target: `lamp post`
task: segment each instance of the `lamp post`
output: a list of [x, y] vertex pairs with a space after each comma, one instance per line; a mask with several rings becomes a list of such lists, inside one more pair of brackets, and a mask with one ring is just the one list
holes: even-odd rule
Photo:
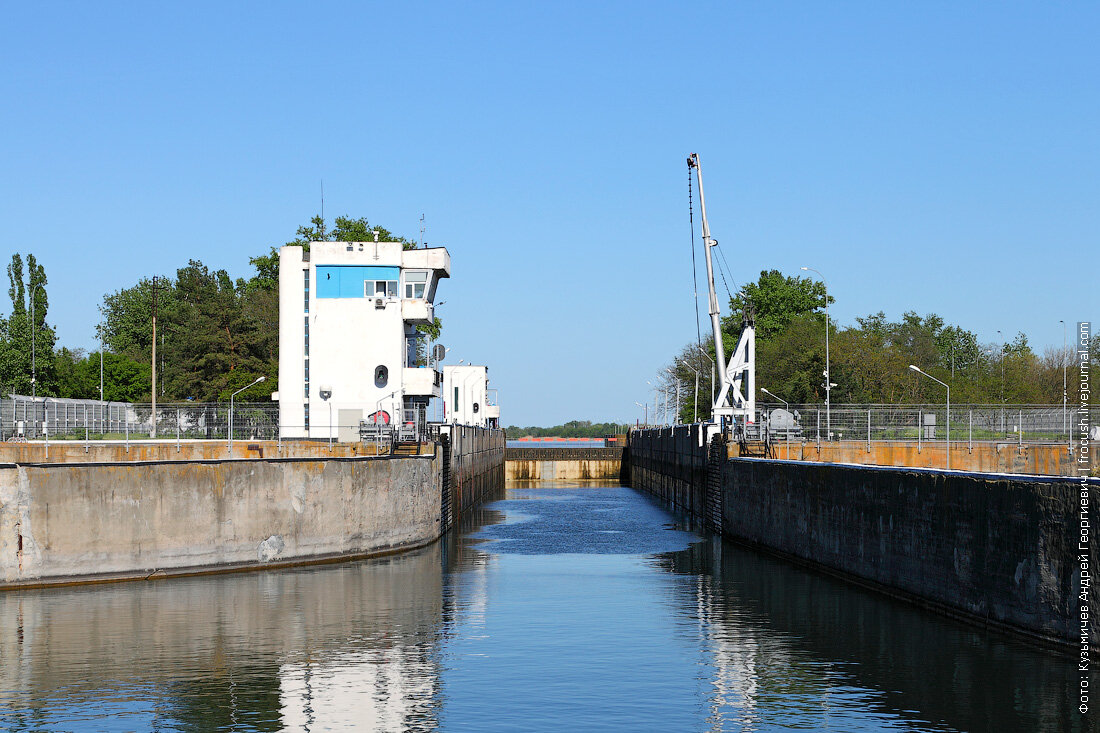
[[715, 361], [703, 350], [701, 346], [697, 345], [697, 351], [707, 359], [711, 364], [711, 406], [713, 407], [715, 396]]
[[233, 443], [233, 429], [234, 407], [234, 399], [236, 395], [259, 383], [266, 380], [266, 376], [260, 376], [252, 382], [244, 387], [231, 394], [228, 427], [228, 448], [231, 454]]
[[1005, 342], [1001, 330], [998, 330], [997, 332], [1001, 342], [1000, 355], [999, 357], [1001, 369], [1001, 392], [1000, 396], [1002, 404], [1001, 417], [1002, 417], [1001, 424], [1002, 432], [1005, 432], [1005, 401], [1004, 386], [1005, 382], [1004, 377]]
[[653, 387], [654, 393], [654, 407], [655, 423], [658, 419], [659, 409], [659, 390], [658, 386], [653, 384], [650, 380], [646, 380], [647, 385]]
[[31, 321], [30, 325], [32, 345], [32, 375], [31, 379], [33, 412], [32, 429], [35, 435], [37, 435], [37, 412], [36, 389], [37, 384], [36, 373], [36, 342], [37, 324], [35, 316], [35, 295], [38, 289], [44, 289], [43, 283], [36, 283], [30, 289], [30, 309]]
[[635, 400], [634, 404], [643, 409], [643, 424], [648, 428], [648, 405], [640, 403]]
[[693, 408], [693, 423], [698, 423], [698, 391], [700, 375], [699, 371], [685, 362], [680, 362], [680, 365], [690, 369], [695, 375], [695, 386]]
[[36, 283], [30, 289], [30, 311], [31, 321], [30, 326], [32, 341], [32, 377], [31, 381], [32, 391], [32, 401], [36, 394], [36, 339], [37, 325], [35, 315], [35, 295], [38, 289], [44, 289], [43, 283]]
[[[947, 470], [951, 470], [951, 454], [950, 431], [950, 385], [938, 379], [923, 371], [915, 365], [909, 365], [910, 369], [929, 378], [945, 387], [947, 391], [946, 414], [946, 436]], [[921, 427], [923, 426], [918, 426], [918, 434]]]
[[[788, 413], [790, 413], [789, 407], [789, 403], [776, 395], [765, 388], [761, 387], [761, 392], [762, 392], [782, 402], [783, 402]], [[789, 426], [788, 428], [788, 441], [789, 439]], [[770, 423], [770, 415], [769, 416], [769, 423]], [[771, 426], [770, 424], [769, 425], [769, 430]]]
[[332, 405], [330, 399], [332, 395], [332, 390], [331, 386], [325, 385], [321, 385], [319, 389], [319, 396], [328, 404], [329, 410], [329, 447], [330, 453], [332, 452], [333, 434]]
[[827, 439], [831, 441], [831, 390], [832, 386], [830, 372], [829, 343], [830, 319], [829, 321], [827, 283], [824, 277], [818, 270], [804, 266], [800, 270], [814, 272], [820, 277], [825, 288], [825, 304], [826, 326], [825, 332], [826, 354], [826, 368], [824, 374], [825, 379], [826, 401], [826, 416], [827, 414], [826, 431]]
[[789, 403], [776, 395], [765, 388], [761, 387], [761, 391], [766, 394], [784, 403], [786, 409], [789, 411]]
[[679, 409], [680, 405], [679, 386], [680, 386], [679, 381], [675, 374], [672, 372], [670, 368], [666, 368], [666, 372], [670, 375], [675, 383], [676, 388], [675, 407], [672, 423], [675, 424], [679, 421]]
[[1063, 351], [1060, 358], [1063, 362], [1063, 432], [1068, 434], [1067, 409], [1067, 370], [1066, 350], [1067, 346], [1066, 337], [1066, 325], [1064, 319], [1059, 319], [1063, 326]]

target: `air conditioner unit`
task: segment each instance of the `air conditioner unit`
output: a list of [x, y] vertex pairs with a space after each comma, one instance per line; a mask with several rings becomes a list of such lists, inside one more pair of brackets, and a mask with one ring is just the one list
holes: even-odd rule
[[374, 297], [374, 304], [376, 309], [384, 309], [386, 305], [384, 297]]

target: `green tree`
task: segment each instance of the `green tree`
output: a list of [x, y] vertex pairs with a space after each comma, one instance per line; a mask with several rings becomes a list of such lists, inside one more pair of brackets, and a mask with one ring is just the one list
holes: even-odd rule
[[158, 276], [143, 278], [135, 285], [105, 296], [100, 309], [103, 319], [103, 336], [105, 344], [114, 352], [126, 355], [134, 359], [149, 359], [152, 345], [152, 319], [154, 296], [154, 286], [158, 316], [158, 324], [163, 322], [174, 310], [176, 303], [175, 282], [171, 277]]
[[[285, 244], [301, 246], [308, 251], [310, 243], [316, 241], [373, 242], [375, 231], [378, 231], [378, 241], [401, 242], [406, 250], [416, 248], [416, 243], [405, 238], [398, 236], [383, 226], [371, 224], [366, 218], [355, 218], [340, 216], [335, 218], [331, 230], [321, 216], [314, 216], [307, 225], [298, 226], [295, 237]], [[256, 269], [256, 275], [248, 281], [247, 288], [256, 289], [278, 290], [279, 265], [279, 247], [273, 245], [267, 254], [251, 258], [250, 262]]]
[[[730, 315], [722, 319], [723, 332], [729, 351], [734, 348], [741, 333], [743, 318], [748, 307], [755, 312], [756, 341], [766, 341], [778, 335], [798, 316], [805, 314], [818, 314], [824, 322], [823, 310], [826, 303], [826, 290], [824, 284], [812, 278], [786, 276], [777, 270], [762, 271], [756, 283], [747, 283], [740, 292], [731, 299], [729, 305]], [[828, 302], [832, 303], [833, 299], [829, 297]]]
[[244, 305], [244, 283], [234, 283], [224, 270], [211, 271], [199, 261], [190, 261], [187, 267], [178, 270], [176, 278], [176, 301], [168, 319], [164, 358], [169, 366], [165, 368], [166, 393], [169, 399], [192, 399], [198, 401], [227, 400], [231, 392], [260, 376], [268, 377], [267, 381], [253, 390], [257, 396], [268, 395], [276, 388], [277, 363], [267, 359], [257, 321]]
[[[27, 255], [25, 272], [23, 257], [14, 253], [7, 269], [12, 310], [8, 317], [0, 320], [0, 372], [7, 388], [18, 393], [29, 394], [33, 391], [40, 395], [56, 395], [57, 384], [54, 360], [55, 330], [46, 323], [48, 308], [47, 278], [44, 269], [32, 254]], [[37, 380], [32, 391], [32, 373]]]

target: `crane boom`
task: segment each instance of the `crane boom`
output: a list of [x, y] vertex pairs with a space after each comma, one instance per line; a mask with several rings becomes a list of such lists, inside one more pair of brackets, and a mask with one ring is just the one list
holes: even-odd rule
[[[712, 420], [739, 417], [748, 425], [755, 422], [755, 329], [750, 306], [746, 305], [746, 314], [740, 339], [729, 363], [726, 363], [720, 319], [720, 309], [716, 292], [711, 250], [718, 242], [711, 237], [706, 211], [700, 160], [697, 154], [691, 153], [687, 160], [689, 171], [694, 170], [699, 190], [700, 209], [705, 260], [707, 270], [709, 305], [715, 353], [715, 364], [719, 379], [719, 389], [712, 411]], [[742, 382], [747, 382], [747, 395], [742, 392]]]
[[702, 228], [702, 234], [708, 283], [708, 299], [716, 361], [716, 371], [719, 376], [720, 384], [720, 393], [724, 394], [727, 390], [726, 371], [723, 338], [720, 325], [720, 311], [715, 286], [712, 259], [711, 248], [716, 242], [711, 238], [709, 225], [706, 212], [705, 200], [699, 156], [695, 153], [691, 153], [687, 160], [688, 168], [694, 170], [699, 190], [699, 197]]

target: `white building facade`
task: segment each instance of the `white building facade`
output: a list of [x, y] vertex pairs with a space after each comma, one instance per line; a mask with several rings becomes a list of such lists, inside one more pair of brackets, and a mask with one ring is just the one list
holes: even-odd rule
[[418, 325], [433, 323], [436, 289], [440, 280], [450, 276], [450, 256], [445, 248], [405, 250], [400, 242], [311, 242], [308, 253], [302, 246], [286, 245], [280, 251], [280, 355], [278, 396], [283, 437], [335, 438], [347, 442], [358, 440], [359, 421], [406, 422], [419, 411], [422, 416], [431, 398], [441, 397], [442, 375], [427, 363], [426, 337], [415, 329]]
[[495, 428], [499, 427], [500, 410], [496, 390], [489, 389], [488, 367], [483, 365], [449, 365], [443, 367], [444, 421], [448, 423]]

